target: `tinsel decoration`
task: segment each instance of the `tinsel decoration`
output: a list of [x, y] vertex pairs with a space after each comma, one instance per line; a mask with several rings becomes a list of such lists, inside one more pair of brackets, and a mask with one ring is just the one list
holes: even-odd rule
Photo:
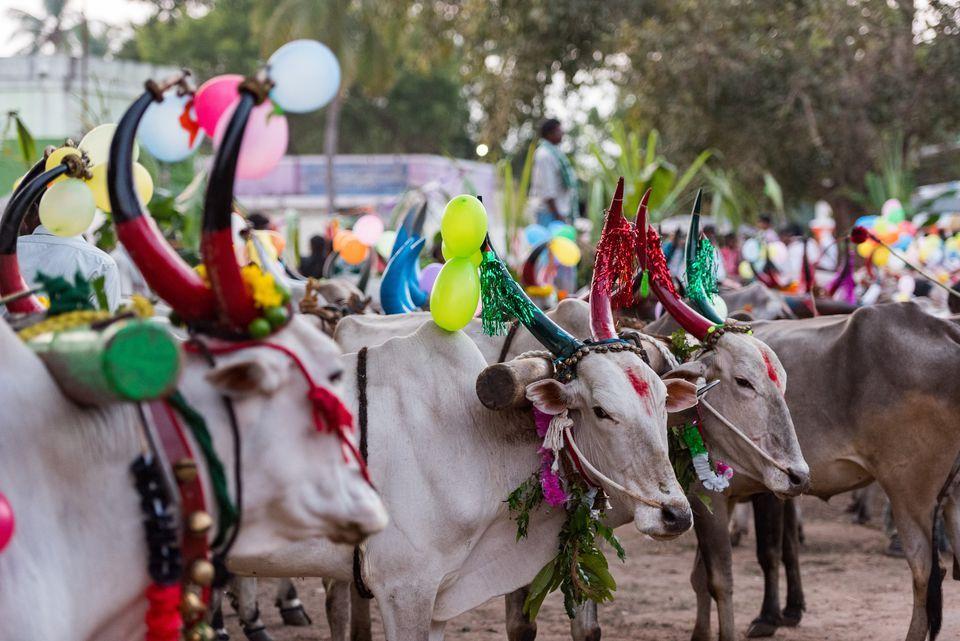
[[96, 308], [92, 303], [93, 291], [88, 281], [78, 271], [73, 284], [63, 277], [52, 277], [39, 272], [36, 277], [51, 302], [47, 315], [54, 316], [73, 311], [92, 310]]
[[481, 318], [483, 333], [491, 336], [504, 335], [508, 330], [509, 324], [515, 319], [524, 324], [532, 322], [536, 309], [530, 300], [513, 280], [503, 263], [489, 247], [484, 246], [483, 259], [479, 268], [482, 307]]
[[723, 492], [729, 485], [729, 480], [733, 475], [732, 469], [725, 465], [723, 471], [719, 474], [712, 469], [707, 451], [698, 426], [693, 423], [688, 423], [682, 427], [681, 436], [690, 453], [695, 473], [705, 489], [715, 492]]
[[686, 273], [687, 291], [690, 298], [703, 298], [709, 301], [712, 296], [720, 293], [717, 284], [717, 272], [716, 255], [712, 244], [708, 238], [702, 237], [699, 242], [699, 247], [695, 256], [691, 261]]
[[640, 296], [643, 298], [647, 298], [650, 293], [649, 269], [643, 269], [642, 272], [639, 290]]
[[618, 183], [611, 205], [607, 212], [602, 232], [597, 245], [594, 273], [594, 277], [600, 288], [601, 293], [609, 295], [611, 306], [615, 309], [629, 306], [633, 304], [632, 285], [635, 272], [634, 262], [636, 251], [636, 239], [633, 226], [623, 217], [622, 204], [624, 182], [622, 177]]
[[647, 229], [646, 244], [645, 242], [646, 251], [645, 262], [650, 275], [649, 278], [654, 279], [675, 297], [680, 298], [676, 290], [671, 275], [667, 266], [665, 257], [661, 247], [660, 237], [654, 228], [650, 225]]

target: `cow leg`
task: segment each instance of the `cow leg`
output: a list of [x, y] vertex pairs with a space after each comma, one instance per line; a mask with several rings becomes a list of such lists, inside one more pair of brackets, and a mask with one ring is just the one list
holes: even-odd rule
[[523, 605], [529, 593], [529, 586], [525, 586], [505, 595], [505, 608], [506, 628], [508, 641], [535, 641], [537, 634], [537, 625], [535, 621], [531, 621], [523, 612]]
[[745, 503], [739, 503], [733, 508], [730, 530], [730, 539], [732, 547], [738, 547], [743, 537], [749, 534], [750, 511], [750, 506]]
[[782, 555], [781, 550], [783, 534], [783, 503], [772, 494], [765, 493], [752, 496], [754, 510], [757, 558], [764, 575], [764, 596], [760, 614], [751, 624], [747, 633], [747, 637], [764, 637], [773, 635], [777, 628], [782, 623], [779, 602], [779, 569]]
[[[929, 626], [926, 611], [927, 590], [931, 571], [940, 572], [940, 567], [933, 567], [932, 548], [933, 524], [932, 505], [928, 511], [922, 506], [902, 499], [896, 500], [891, 496], [891, 506], [894, 520], [911, 571], [913, 583], [913, 610], [906, 641], [922, 641], [926, 638]], [[942, 596], [937, 607], [942, 609]]]
[[386, 641], [436, 641], [442, 638], [442, 627], [437, 628], [432, 615], [438, 589], [437, 585], [404, 584], [385, 586], [380, 589], [374, 588], [381, 615]]
[[787, 588], [786, 606], [782, 614], [782, 622], [784, 626], [793, 627], [798, 625], [805, 610], [805, 604], [801, 580], [799, 557], [799, 529], [797, 505], [797, 499], [789, 499], [784, 502], [782, 558], [786, 574]]
[[596, 602], [588, 600], [578, 608], [575, 613], [575, 617], [570, 621], [571, 635], [573, 641], [600, 641], [601, 637], [601, 629], [598, 620], [598, 608]]
[[237, 613], [245, 636], [250, 641], [272, 641], [261, 618], [257, 601], [257, 579], [252, 577], [235, 577], [231, 582], [232, 605]]
[[717, 605], [720, 641], [734, 641], [736, 637], [732, 597], [733, 588], [732, 553], [730, 542], [728, 518], [731, 510], [725, 497], [714, 495], [709, 510], [697, 496], [690, 496], [690, 502], [694, 515], [694, 526], [698, 542], [697, 555], [690, 582], [697, 594], [697, 620], [691, 636], [693, 641], [707, 641], [710, 637], [710, 616], [711, 598]]
[[278, 584], [277, 595], [275, 601], [276, 606], [278, 607], [284, 624], [289, 626], [302, 627], [309, 626], [312, 622], [305, 610], [294, 585], [291, 579], [279, 579]]
[[223, 611], [222, 611], [224, 591], [222, 588], [212, 589], [210, 606], [211, 616], [211, 626], [214, 630], [216, 637], [216, 641], [229, 641], [230, 637], [225, 627]]
[[325, 610], [331, 636], [331, 641], [347, 641], [347, 631], [351, 616], [350, 592], [349, 583], [332, 579], [324, 578], [323, 583], [325, 594]]
[[960, 561], [958, 561], [958, 555], [960, 555], [960, 504], [958, 504], [957, 498], [954, 494], [959, 491], [956, 486], [947, 497], [944, 504], [943, 513], [944, 523], [949, 541], [953, 554], [953, 565], [952, 578], [955, 580], [960, 580]]
[[350, 635], [351, 641], [372, 641], [372, 628], [370, 612], [370, 606], [371, 600], [361, 597], [354, 583], [350, 583]]

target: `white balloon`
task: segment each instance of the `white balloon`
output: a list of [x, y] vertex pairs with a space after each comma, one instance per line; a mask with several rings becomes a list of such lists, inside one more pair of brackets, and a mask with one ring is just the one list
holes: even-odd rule
[[328, 47], [314, 40], [296, 40], [283, 45], [269, 58], [269, 76], [275, 83], [269, 97], [286, 112], [303, 113], [315, 110], [329, 103], [335, 96], [339, 90], [341, 75], [340, 67], [336, 57]]
[[93, 220], [96, 209], [92, 192], [82, 180], [72, 178], [54, 184], [47, 189], [39, 203], [39, 214], [41, 223], [51, 232], [58, 236], [70, 237], [79, 235], [88, 229]]
[[[192, 95], [177, 96], [175, 89], [167, 92], [162, 102], [153, 102], [145, 112], [138, 129], [138, 137], [142, 145], [158, 160], [171, 163], [183, 160], [192, 154], [199, 146], [204, 138], [204, 133], [199, 127], [191, 102]], [[189, 129], [184, 127], [183, 117], [187, 108], [186, 118]]]
[[[93, 166], [108, 162], [111, 143], [118, 125], [112, 123], [108, 123], [96, 127], [86, 134], [80, 142], [78, 146], [82, 151], [86, 152], [90, 160], [90, 165]], [[135, 162], [139, 157], [139, 146], [134, 142], [133, 159]]]
[[758, 240], [754, 238], [751, 238], [744, 241], [741, 250], [741, 254], [744, 260], [754, 264], [760, 257], [760, 245]]

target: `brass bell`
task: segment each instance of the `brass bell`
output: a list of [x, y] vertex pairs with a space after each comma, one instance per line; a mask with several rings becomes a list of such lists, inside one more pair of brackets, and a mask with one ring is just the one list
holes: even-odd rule
[[192, 513], [188, 516], [187, 525], [188, 530], [192, 535], [199, 536], [203, 536], [209, 531], [213, 524], [213, 519], [206, 511], [199, 510]]
[[188, 458], [183, 458], [176, 462], [173, 467], [175, 476], [180, 483], [191, 483], [197, 478], [197, 466], [195, 460]]
[[212, 563], [204, 559], [197, 559], [191, 565], [189, 571], [189, 576], [193, 582], [203, 587], [207, 587], [212, 584], [215, 574], [215, 570]]
[[180, 610], [185, 618], [193, 618], [205, 611], [206, 607], [199, 595], [191, 591], [185, 591], [182, 596], [180, 606]]
[[185, 641], [215, 641], [216, 637], [216, 634], [212, 627], [205, 623], [200, 622], [196, 625], [185, 634]]

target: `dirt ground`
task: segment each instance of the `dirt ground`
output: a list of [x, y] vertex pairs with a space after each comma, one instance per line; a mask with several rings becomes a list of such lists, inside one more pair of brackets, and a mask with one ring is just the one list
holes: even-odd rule
[[[882, 513], [877, 511], [870, 526], [853, 525], [843, 509], [849, 499], [843, 495], [826, 504], [806, 496], [802, 501], [806, 540], [801, 559], [807, 611], [798, 629], [780, 629], [775, 638], [787, 641], [899, 641], [905, 636], [911, 609], [910, 575], [906, 562], [882, 554], [887, 542], [881, 531]], [[688, 641], [695, 614], [695, 598], [688, 581], [696, 540], [691, 532], [671, 543], [648, 541], [627, 526], [618, 532], [628, 552], [627, 562], [612, 569], [619, 585], [615, 602], [601, 607], [600, 616], [604, 639], [627, 639], [639, 641]], [[268, 628], [275, 641], [317, 641], [330, 639], [324, 616], [323, 589], [318, 579], [299, 581], [300, 595], [315, 623], [309, 628], [285, 628], [271, 605], [274, 587], [267, 581], [261, 582], [261, 605]], [[736, 626], [741, 637], [759, 609], [762, 593], [762, 577], [755, 559], [753, 531], [734, 552]], [[503, 598], [498, 598], [449, 622], [445, 638], [451, 641], [504, 641]], [[559, 595], [551, 595], [540, 612], [538, 640], [551, 641], [569, 640], [568, 622]], [[941, 639], [960, 639], [960, 582], [951, 581], [949, 571], [944, 582], [944, 622]], [[234, 641], [244, 639], [234, 616], [228, 615], [228, 628]], [[374, 608], [374, 639], [384, 639]], [[949, 552], [941, 562], [949, 569]]]

